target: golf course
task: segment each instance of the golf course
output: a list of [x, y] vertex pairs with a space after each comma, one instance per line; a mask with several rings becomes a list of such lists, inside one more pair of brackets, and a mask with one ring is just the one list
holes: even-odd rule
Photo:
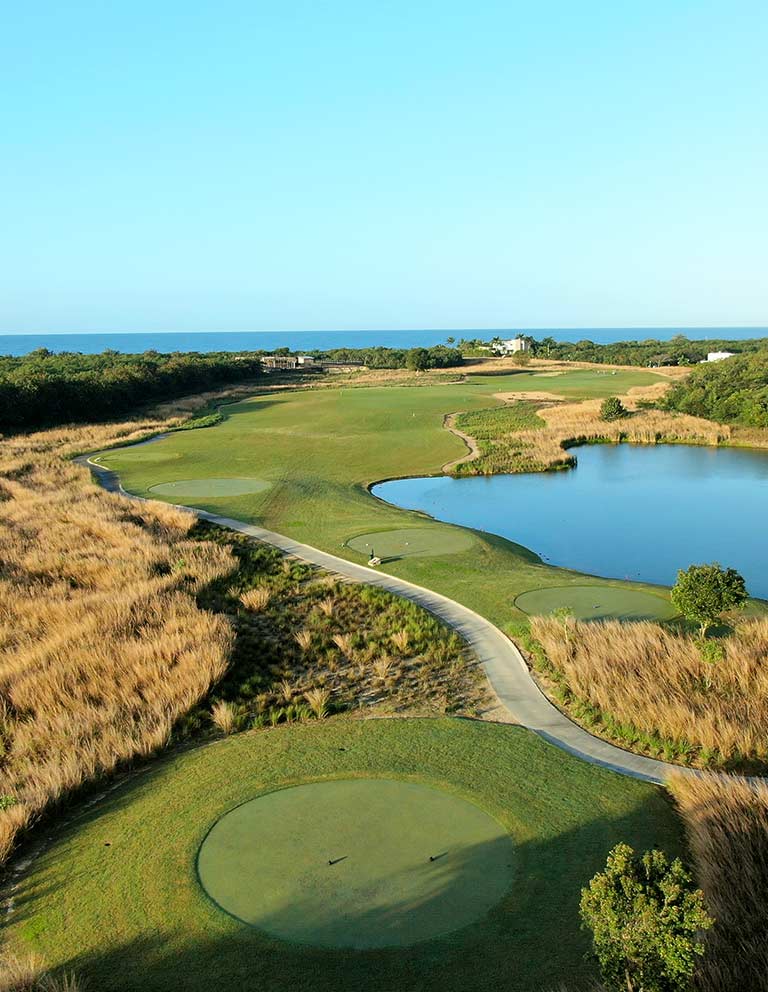
[[[246, 732], [203, 737], [201, 746], [177, 750], [122, 778], [44, 833], [16, 882], [6, 934], [13, 952], [38, 954], [50, 969], [81, 975], [104, 992], [234, 989], [261, 987], [279, 992], [297, 989], [516, 990], [534, 992], [594, 978], [588, 938], [579, 928], [579, 896], [615, 844], [623, 841], [642, 851], [657, 846], [671, 855], [684, 852], [681, 823], [663, 789], [582, 761], [522, 726], [446, 717], [359, 720], [355, 711], [329, 716], [322, 702], [316, 717], [254, 722]], [[447, 596], [514, 634], [533, 615], [567, 607], [581, 619], [663, 619], [673, 615], [666, 589], [601, 579], [546, 565], [529, 549], [488, 533], [452, 526], [377, 500], [368, 488], [382, 478], [435, 474], [462, 455], [464, 443], [444, 426], [447, 414], [500, 407], [499, 393], [541, 391], [543, 381], [564, 396], [594, 398], [658, 380], [654, 373], [579, 370], [552, 377], [527, 372], [421, 385], [358, 387], [347, 385], [265, 392], [223, 408], [220, 423], [100, 453], [94, 462], [117, 475], [129, 494], [189, 506], [264, 528], [361, 565], [376, 557], [380, 570]], [[258, 614], [270, 596], [255, 573], [239, 602]], [[292, 641], [309, 646], [310, 633], [295, 626], [295, 614], [282, 620]], [[324, 579], [316, 574], [291, 581], [295, 596]], [[355, 655], [350, 633], [334, 637], [338, 650]], [[330, 623], [331, 598], [316, 607], [318, 623]]]
[[585, 956], [589, 939], [578, 927], [578, 895], [614, 844], [624, 840], [642, 850], [657, 845], [673, 855], [682, 849], [678, 821], [661, 789], [580, 762], [521, 728], [458, 720], [352, 720], [343, 718], [243, 734], [159, 761], [124, 782], [96, 805], [81, 807], [49, 837], [18, 884], [8, 935], [12, 947], [41, 954], [51, 968], [65, 968], [88, 977], [90, 987], [109, 992], [267, 988], [274, 992], [367, 988], [379, 990], [549, 989], [566, 978], [575, 984], [594, 974]]
[[356, 562], [364, 562], [375, 551], [386, 571], [455, 599], [507, 630], [526, 614], [514, 602], [521, 594], [557, 586], [578, 615], [588, 618], [592, 603], [582, 612], [582, 594], [568, 597], [568, 585], [611, 587], [611, 616], [670, 616], [666, 590], [585, 576], [545, 565], [534, 552], [495, 535], [453, 527], [419, 514], [398, 509], [370, 496], [368, 486], [383, 479], [441, 473], [443, 466], [463, 456], [465, 443], [443, 427], [446, 414], [503, 406], [500, 394], [548, 391], [570, 399], [598, 398], [664, 381], [660, 375], [642, 370], [579, 369], [557, 374], [525, 371], [502, 375], [469, 375], [461, 382], [414, 386], [325, 388], [265, 393], [223, 408], [224, 422], [206, 429], [177, 432], [152, 443], [103, 454], [98, 463], [118, 473], [125, 490], [141, 496], [189, 505], [264, 527]]

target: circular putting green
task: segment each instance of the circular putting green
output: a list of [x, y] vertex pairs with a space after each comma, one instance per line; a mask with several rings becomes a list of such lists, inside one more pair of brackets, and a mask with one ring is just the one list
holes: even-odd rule
[[384, 561], [415, 557], [431, 557], [456, 553], [470, 549], [476, 541], [471, 534], [458, 528], [436, 528], [407, 528], [361, 534], [349, 539], [345, 542], [348, 547], [369, 557], [373, 553]]
[[519, 595], [514, 602], [517, 608], [530, 615], [548, 615], [560, 608], [567, 608], [572, 610], [577, 620], [621, 620], [630, 621], [667, 619], [675, 615], [675, 610], [667, 599], [649, 592], [608, 586], [578, 586], [574, 585], [533, 590]]
[[184, 497], [203, 498], [237, 496], [262, 492], [270, 487], [270, 482], [254, 478], [208, 478], [182, 480], [158, 484], [148, 489], [152, 493], [173, 497]]
[[215, 823], [199, 849], [197, 867], [202, 887], [219, 907], [239, 920], [288, 941], [326, 947], [371, 948], [409, 945], [462, 928], [483, 915], [504, 897], [512, 882], [514, 849], [510, 836], [497, 820], [471, 803], [434, 787], [387, 779], [355, 779], [312, 783], [272, 792], [234, 808]]

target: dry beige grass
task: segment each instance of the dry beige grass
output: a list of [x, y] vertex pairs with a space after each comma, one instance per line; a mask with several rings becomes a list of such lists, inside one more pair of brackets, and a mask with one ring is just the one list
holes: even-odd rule
[[545, 650], [547, 659], [576, 700], [597, 710], [623, 744], [642, 748], [643, 740], [630, 740], [631, 727], [648, 737], [657, 734], [672, 744], [672, 752], [664, 757], [705, 765], [712, 764], [764, 763], [768, 758], [768, 619], [744, 620], [738, 624], [733, 635], [722, 640], [723, 658], [715, 661], [704, 660], [698, 639], [649, 623], [588, 623], [569, 621], [566, 629], [561, 621], [545, 617], [531, 618], [532, 633]]
[[[601, 399], [548, 406], [536, 411], [546, 424], [545, 428], [517, 432], [512, 439], [514, 443], [528, 449], [528, 460], [542, 468], [553, 468], [571, 460], [565, 449], [576, 444], [604, 439], [615, 444], [624, 441], [646, 444], [673, 442], [713, 445], [730, 441], [732, 428], [688, 415], [656, 410], [637, 409], [638, 396], [629, 395], [622, 400], [632, 413], [628, 418], [612, 422], [602, 421], [599, 415]], [[666, 385], [651, 388], [665, 390]]]
[[240, 600], [246, 608], [255, 612], [261, 611], [268, 605], [271, 595], [270, 590], [262, 586], [257, 586], [252, 589], [246, 591], [240, 596]]
[[61, 796], [136, 756], [147, 755], [166, 744], [175, 721], [200, 701], [226, 668], [232, 637], [227, 620], [197, 608], [193, 595], [203, 585], [235, 568], [227, 550], [187, 538], [195, 518], [163, 503], [132, 504], [93, 485], [88, 471], [63, 456], [140, 437], [174, 423], [149, 419], [132, 423], [60, 429], [0, 440], [0, 699], [2, 752], [0, 786], [6, 808], [0, 810], [0, 861], [10, 852], [16, 834]]
[[37, 956], [33, 955], [25, 958], [5, 957], [0, 962], [0, 992], [81, 992], [84, 987], [74, 975], [66, 973], [57, 976], [46, 970], [41, 960]]
[[697, 777], [675, 775], [669, 784], [685, 825], [691, 850], [697, 866], [697, 876], [716, 924], [706, 936], [707, 952], [703, 958], [698, 986], [703, 992], [722, 992], [726, 990], [768, 992], [768, 925], [765, 918], [768, 901], [768, 786], [730, 777], [709, 775]]

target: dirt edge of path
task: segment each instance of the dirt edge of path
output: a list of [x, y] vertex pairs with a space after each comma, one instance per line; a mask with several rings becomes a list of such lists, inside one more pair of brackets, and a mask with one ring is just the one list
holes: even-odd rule
[[478, 459], [481, 455], [477, 442], [474, 438], [458, 429], [455, 425], [455, 418], [460, 414], [456, 413], [444, 415], [443, 424], [444, 428], [462, 440], [468, 449], [468, 453], [457, 459], [443, 465], [441, 471], [444, 473], [449, 473], [458, 466]]

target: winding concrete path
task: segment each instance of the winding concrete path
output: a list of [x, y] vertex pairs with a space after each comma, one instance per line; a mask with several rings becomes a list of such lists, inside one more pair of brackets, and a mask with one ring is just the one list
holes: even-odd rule
[[[456, 630], [474, 650], [498, 698], [518, 723], [536, 733], [549, 742], [586, 761], [629, 776], [660, 784], [674, 771], [685, 772], [689, 770], [623, 750], [595, 737], [571, 721], [548, 700], [535, 683], [519, 650], [495, 625], [468, 608], [440, 594], [402, 579], [347, 560], [257, 526], [190, 507], [182, 507], [202, 519], [244, 534], [271, 545], [288, 554], [355, 581], [375, 586], [408, 599], [428, 610]], [[81, 456], [75, 460], [88, 467], [104, 488], [134, 500], [145, 501], [123, 489], [117, 474], [93, 461], [100, 454], [114, 453], [115, 449], [90, 456]]]

